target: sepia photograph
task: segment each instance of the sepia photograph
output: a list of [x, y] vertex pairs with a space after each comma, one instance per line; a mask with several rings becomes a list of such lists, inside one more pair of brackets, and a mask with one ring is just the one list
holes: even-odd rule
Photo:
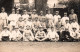
[[0, 0], [0, 52], [80, 52], [80, 0]]

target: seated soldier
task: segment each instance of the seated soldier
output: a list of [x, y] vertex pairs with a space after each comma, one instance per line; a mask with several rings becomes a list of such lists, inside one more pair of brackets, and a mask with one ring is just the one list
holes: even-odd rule
[[31, 18], [30, 16], [27, 22], [26, 20], [25, 29], [28, 24], [32, 30], [33, 26], [33, 23]]
[[25, 26], [25, 22], [22, 17], [20, 17], [17, 23], [17, 27], [18, 26], [21, 33], [23, 34], [23, 31]]
[[73, 19], [73, 22], [71, 24], [72, 28], [75, 27], [77, 32], [78, 30], [79, 32], [79, 26], [78, 21], [77, 23], [75, 19]]
[[63, 27], [66, 23], [66, 20], [69, 20], [69, 16], [68, 18], [67, 13], [66, 11], [64, 14], [64, 18], [63, 16], [61, 20]]
[[9, 41], [10, 35], [11, 35], [10, 31], [9, 31], [7, 26], [5, 26], [3, 31], [1, 32], [0, 37], [0, 41]]
[[55, 42], [59, 40], [59, 35], [58, 34], [54, 29], [54, 27], [51, 27], [51, 30], [48, 31], [47, 38], [51, 39], [50, 40], [50, 41], [54, 41]]
[[23, 41], [34, 41], [34, 36], [31, 30], [29, 25], [27, 25], [25, 31], [24, 29], [23, 37]]
[[73, 27], [71, 32], [70, 30], [70, 35], [73, 39], [73, 41], [78, 41], [78, 37], [79, 33], [75, 27]]
[[38, 17], [35, 17], [35, 21], [33, 23], [32, 28], [35, 35], [37, 31], [39, 26], [40, 26], [40, 21], [39, 23]]
[[61, 18], [58, 18], [58, 21], [55, 25], [55, 29], [59, 36], [59, 40], [61, 36], [61, 29], [62, 25], [61, 22]]
[[69, 32], [68, 28], [65, 28], [65, 31], [62, 31], [61, 41], [72, 41], [73, 38], [70, 36], [70, 32]]
[[10, 38], [11, 41], [21, 41], [22, 37], [22, 34], [20, 32], [18, 27], [14, 27], [14, 28], [11, 33]]
[[69, 20], [64, 21], [67, 23], [63, 26], [66, 28], [68, 28], [69, 33], [71, 30], [72, 32], [72, 27], [70, 23], [69, 24]]
[[77, 37], [79, 42], [80, 40], [80, 26], [79, 27], [78, 36]]
[[18, 27], [16, 25], [11, 32], [10, 39], [12, 41], [21, 41], [22, 37], [22, 34], [20, 32]]
[[46, 40], [47, 38], [47, 37], [44, 31], [43, 32], [43, 27], [39, 27], [38, 31], [35, 36], [35, 40], [41, 42]]

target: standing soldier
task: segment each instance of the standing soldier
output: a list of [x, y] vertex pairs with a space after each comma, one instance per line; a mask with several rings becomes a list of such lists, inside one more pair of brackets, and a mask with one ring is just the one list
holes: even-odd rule
[[8, 26], [10, 27], [10, 31], [12, 31], [13, 27], [16, 26], [16, 21], [17, 15], [15, 13], [15, 9], [12, 9], [12, 13], [9, 15], [8, 20], [10, 22]]
[[5, 26], [3, 31], [1, 32], [0, 36], [0, 40], [3, 41], [9, 41], [10, 35], [11, 35], [10, 31], [9, 31], [7, 26]]
[[5, 13], [5, 8], [3, 6], [1, 9], [0, 17], [1, 17], [3, 21], [3, 25], [6, 26], [7, 26], [7, 18], [8, 16], [6, 12]]
[[74, 9], [71, 9], [71, 14], [69, 16], [70, 21], [74, 22], [73, 21], [73, 19], [75, 19], [77, 23], [78, 21], [77, 14], [74, 13]]
[[40, 23], [40, 27], [41, 26], [44, 28], [42, 29], [46, 31], [46, 27], [47, 21], [46, 19], [48, 19], [44, 16], [43, 11], [40, 11], [39, 19]]
[[68, 18], [67, 13], [66, 11], [64, 14], [64, 18], [63, 16], [61, 20], [63, 26], [66, 25], [66, 20], [69, 20], [69, 16]]
[[33, 21], [36, 19], [34, 18], [39, 16], [36, 14], [36, 10], [34, 9], [31, 15]]
[[56, 11], [56, 15], [54, 15], [54, 23], [56, 26], [56, 22], [57, 23], [59, 18], [61, 18], [60, 14], [59, 16], [59, 11]]
[[[51, 26], [51, 27], [53, 22], [54, 22], [53, 15], [50, 13], [50, 11], [48, 11], [48, 14], [47, 13], [45, 17], [46, 17], [48, 22], [47, 24], [49, 27]], [[49, 25], [51, 25], [49, 26]]]
[[49, 10], [48, 13], [44, 16], [49, 20], [53, 20], [53, 16], [50, 12]]
[[19, 9], [17, 9], [16, 17], [17, 15], [16, 19], [16, 23], [18, 20], [21, 16], [21, 14], [19, 14]]
[[26, 10], [23, 11], [24, 14], [22, 16], [24, 21], [26, 22], [30, 16], [28, 14]]

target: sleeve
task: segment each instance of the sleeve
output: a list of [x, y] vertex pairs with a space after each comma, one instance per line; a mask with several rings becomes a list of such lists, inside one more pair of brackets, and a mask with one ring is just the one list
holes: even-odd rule
[[56, 32], [56, 37], [60, 38], [59, 37], [58, 32], [57, 34]]
[[33, 39], [34, 37], [34, 36], [31, 30], [30, 32]]
[[44, 31], [44, 37], [47, 37], [46, 33]]
[[38, 31], [35, 36], [35, 38], [37, 38], [39, 33]]
[[76, 20], [78, 23], [78, 18], [76, 13], [75, 16]]
[[48, 39], [50, 37], [50, 33], [48, 31], [47, 36]]
[[2, 38], [3, 32], [1, 32], [0, 35], [0, 40]]
[[25, 35], [25, 30], [22, 36], [24, 39]]

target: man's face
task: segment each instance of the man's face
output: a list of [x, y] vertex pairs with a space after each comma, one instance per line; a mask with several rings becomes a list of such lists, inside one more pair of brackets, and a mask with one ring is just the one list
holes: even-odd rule
[[41, 26], [40, 31], [43, 31], [43, 28]]
[[54, 31], [54, 28], [51, 28], [52, 31]]
[[61, 18], [58, 18], [59, 23], [61, 20]]
[[18, 29], [15, 29], [15, 31], [18, 31]]
[[48, 14], [50, 14], [50, 11], [48, 11]]
[[67, 17], [67, 13], [63, 15], [65, 16], [63, 17]]
[[76, 20], [73, 20], [73, 22], [76, 22]]
[[66, 20], [66, 23], [69, 23], [69, 20]]
[[74, 12], [73, 8], [71, 11], [71, 14], [75, 13]]
[[15, 11], [12, 11], [12, 14], [15, 14]]
[[35, 21], [38, 21], [38, 18], [36, 16]]
[[56, 15], [59, 15], [59, 12], [56, 12]]
[[33, 10], [33, 14], [36, 14], [35, 10], [34, 12]]
[[24, 20], [21, 18], [18, 20], [21, 22]]
[[17, 10], [17, 14], [19, 14], [19, 10]]
[[5, 9], [0, 10], [3, 12], [5, 12]]
[[27, 11], [24, 11], [24, 14], [27, 14]]
[[73, 28], [74, 33], [76, 30], [76, 28]]
[[3, 29], [6, 31], [7, 31], [7, 28]]
[[26, 29], [29, 30], [30, 28], [30, 26], [26, 26]]
[[43, 11], [40, 11], [40, 14], [43, 15]]

